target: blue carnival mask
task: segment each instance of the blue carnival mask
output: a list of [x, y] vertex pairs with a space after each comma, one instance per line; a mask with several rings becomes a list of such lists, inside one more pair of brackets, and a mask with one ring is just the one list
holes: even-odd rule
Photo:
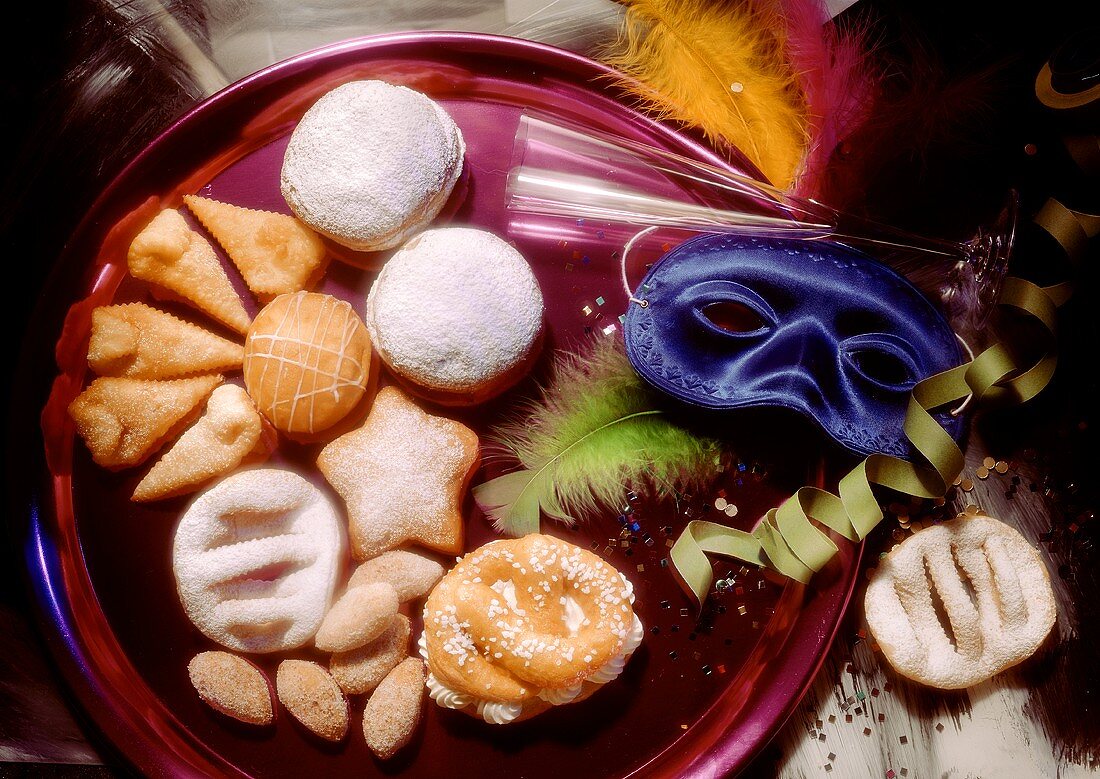
[[[662, 391], [691, 404], [716, 409], [769, 406], [790, 408], [807, 416], [839, 443], [863, 455], [877, 451], [904, 457], [913, 453], [902, 428], [910, 391], [919, 380], [961, 364], [961, 353], [952, 329], [933, 305], [903, 277], [862, 253], [840, 244], [782, 239], [763, 239], [711, 234], [691, 239], [672, 250], [653, 266], [634, 295], [647, 304], [631, 303], [624, 325], [628, 357], [641, 376]], [[961, 433], [961, 419], [943, 415], [941, 422], [956, 439]]]

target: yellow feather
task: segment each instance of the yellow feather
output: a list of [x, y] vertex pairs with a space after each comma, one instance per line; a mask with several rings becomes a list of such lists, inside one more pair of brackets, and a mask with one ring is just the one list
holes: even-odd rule
[[699, 128], [711, 142], [725, 141], [743, 152], [776, 187], [790, 188], [807, 152], [809, 130], [807, 111], [798, 80], [785, 56], [785, 27], [779, 5], [769, 0], [625, 0], [627, 7], [618, 38], [603, 50], [601, 59], [627, 76], [619, 85], [639, 98], [641, 104], [661, 117]]

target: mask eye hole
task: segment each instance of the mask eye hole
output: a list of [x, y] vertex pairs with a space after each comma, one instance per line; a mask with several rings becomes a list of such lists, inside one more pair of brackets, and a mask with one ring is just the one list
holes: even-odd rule
[[879, 384], [891, 387], [901, 387], [914, 384], [914, 377], [908, 364], [896, 355], [888, 351], [871, 348], [865, 348], [851, 352], [850, 357], [855, 367], [861, 374]]
[[724, 300], [710, 303], [702, 307], [701, 313], [711, 324], [728, 333], [735, 334], [746, 334], [756, 332], [764, 328], [767, 324], [766, 320], [753, 308], [743, 302], [731, 300]]
[[911, 344], [894, 335], [886, 333], [870, 333], [846, 339], [840, 346], [841, 357], [851, 371], [863, 379], [887, 390], [896, 391], [909, 391], [920, 377], [918, 353]]

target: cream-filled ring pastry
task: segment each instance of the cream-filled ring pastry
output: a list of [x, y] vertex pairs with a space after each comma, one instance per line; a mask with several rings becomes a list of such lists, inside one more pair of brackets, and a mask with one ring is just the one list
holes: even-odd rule
[[462, 709], [496, 725], [528, 718], [554, 706], [580, 701], [619, 676], [644, 637], [644, 627], [633, 611], [633, 587], [623, 575], [598, 556], [561, 540], [538, 534], [517, 539], [494, 541], [463, 557], [435, 588], [426, 601], [420, 651], [428, 666], [427, 684], [431, 698], [445, 708]]

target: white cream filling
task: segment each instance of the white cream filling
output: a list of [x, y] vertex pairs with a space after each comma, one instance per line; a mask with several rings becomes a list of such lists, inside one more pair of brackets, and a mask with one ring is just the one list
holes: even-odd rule
[[[478, 715], [486, 722], [492, 724], [506, 724], [521, 716], [525, 706], [524, 702], [504, 703], [482, 699], [452, 690], [441, 682], [429, 671], [426, 684], [431, 698], [439, 705], [451, 709], [461, 709], [471, 705], [476, 706]], [[638, 616], [634, 614], [631, 628], [619, 653], [584, 680], [597, 684], [606, 684], [621, 675], [630, 657], [643, 641], [645, 633], [644, 627]], [[582, 692], [583, 682], [572, 687], [562, 689], [544, 688], [538, 691], [535, 697], [553, 705], [562, 705], [572, 702]], [[571, 635], [575, 635], [586, 620], [583, 610], [573, 598], [565, 595], [564, 620]], [[498, 581], [490, 587], [502, 596], [512, 611], [521, 615], [525, 613], [517, 607], [514, 581]], [[635, 601], [632, 583], [623, 576], [626, 591], [624, 595], [632, 605]], [[425, 639], [422, 633], [418, 641], [419, 653], [427, 663], [428, 657]]]

